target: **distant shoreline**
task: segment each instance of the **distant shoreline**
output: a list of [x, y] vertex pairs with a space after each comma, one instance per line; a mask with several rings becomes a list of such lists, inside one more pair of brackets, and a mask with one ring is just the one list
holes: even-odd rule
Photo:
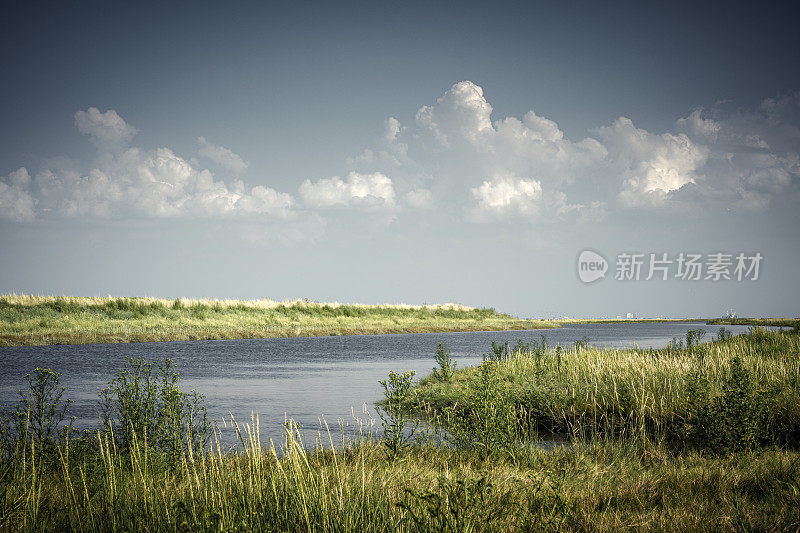
[[138, 298], [1, 295], [0, 300], [0, 347], [48, 345], [219, 340], [330, 336], [525, 330], [558, 328], [567, 324], [703, 322], [709, 325], [743, 325], [795, 327], [800, 319], [706, 319], [702, 318], [664, 319], [566, 319], [557, 320], [521, 319], [489, 309], [481, 309], [455, 304], [417, 305], [395, 304], [372, 305], [310, 302], [305, 300], [279, 302], [270, 300], [210, 300]]
[[448, 332], [499, 331], [558, 328], [559, 324], [554, 321], [520, 319], [488, 309], [479, 309], [456, 304], [418, 305], [356, 305], [310, 302], [303, 300], [280, 302], [268, 300], [206, 300], [139, 298], [99, 298], [5, 295], [0, 297], [0, 346], [16, 346], [214, 340]]

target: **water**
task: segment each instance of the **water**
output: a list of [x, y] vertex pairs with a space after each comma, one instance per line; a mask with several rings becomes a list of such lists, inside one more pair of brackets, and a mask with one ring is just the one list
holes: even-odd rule
[[[182, 379], [181, 390], [195, 389], [206, 396], [206, 405], [212, 419], [228, 425], [231, 412], [237, 419], [249, 421], [252, 411], [260, 414], [262, 436], [280, 441], [285, 416], [291, 417], [313, 433], [321, 429], [321, 417], [325, 418], [335, 435], [340, 434], [339, 421], [344, 425], [344, 434], [352, 434], [356, 429], [353, 414], [366, 421], [375, 416], [374, 403], [383, 396], [378, 379], [386, 379], [388, 372], [414, 370], [418, 379], [431, 373], [437, 343], [446, 343], [460, 367], [481, 363], [483, 353], [490, 351], [491, 341], [515, 343], [518, 338], [525, 342], [540, 341], [545, 334], [549, 346], [571, 346], [587, 337], [592, 345], [604, 347], [664, 347], [675, 337], [683, 339], [689, 329], [705, 329], [710, 338], [718, 328], [704, 323], [673, 322], [664, 323], [573, 324], [559, 329], [498, 332], [427, 333], [421, 334], [168, 342], [0, 348], [0, 403], [5, 408], [17, 400], [17, 391], [24, 383], [24, 375], [36, 367], [48, 367], [61, 373], [67, 396], [75, 402], [70, 409], [78, 427], [91, 427], [97, 424], [97, 395], [128, 356], [150, 359], [170, 357], [177, 363]], [[748, 326], [725, 326], [735, 334], [747, 332]]]

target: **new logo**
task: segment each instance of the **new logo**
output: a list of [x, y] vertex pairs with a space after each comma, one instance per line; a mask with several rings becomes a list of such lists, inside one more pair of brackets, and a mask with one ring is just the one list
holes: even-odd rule
[[603, 256], [598, 253], [591, 250], [583, 250], [578, 257], [578, 275], [580, 280], [585, 283], [592, 283], [603, 278], [608, 270], [608, 262]]

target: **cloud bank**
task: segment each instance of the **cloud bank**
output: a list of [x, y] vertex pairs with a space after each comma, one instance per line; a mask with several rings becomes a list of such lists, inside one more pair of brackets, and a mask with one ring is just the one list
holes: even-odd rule
[[[455, 84], [430, 104], [419, 107], [410, 125], [390, 116], [375, 143], [347, 161], [351, 170], [345, 175], [303, 180], [294, 194], [258, 184], [218, 179], [213, 172], [165, 147], [150, 149], [131, 146], [137, 131], [114, 110], [101, 111], [93, 107], [75, 113], [75, 127], [99, 149], [95, 162], [84, 172], [19, 168], [0, 178], [0, 219], [26, 224], [38, 219], [189, 218], [278, 221], [306, 215], [308, 223], [297, 225], [319, 234], [341, 211], [391, 213], [393, 217], [437, 208], [474, 223], [542, 223], [597, 220], [610, 211], [702, 207], [702, 211], [727, 210], [750, 212], [768, 210], [777, 197], [796, 203], [800, 178], [800, 93], [764, 100], [756, 110], [726, 112], [724, 102], [708, 110], [697, 108], [677, 120], [669, 131], [649, 132], [624, 116], [588, 131], [585, 139], [569, 140], [554, 120], [530, 110], [521, 117], [492, 118], [493, 108], [481, 87], [467, 80]], [[237, 176], [249, 169], [245, 160], [233, 151], [198, 136], [198, 155]]]

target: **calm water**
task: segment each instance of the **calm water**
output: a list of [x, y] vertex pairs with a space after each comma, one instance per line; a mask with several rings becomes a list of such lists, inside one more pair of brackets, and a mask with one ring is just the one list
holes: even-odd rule
[[[79, 427], [89, 427], [97, 423], [96, 396], [128, 356], [145, 358], [170, 357], [176, 362], [182, 377], [182, 390], [195, 389], [205, 395], [210, 417], [216, 420], [230, 419], [229, 411], [240, 420], [249, 420], [252, 411], [260, 414], [262, 436], [279, 439], [285, 415], [292, 417], [309, 430], [318, 429], [323, 415], [332, 428], [339, 428], [338, 420], [344, 421], [346, 433], [354, 430], [353, 412], [365, 420], [364, 409], [374, 415], [373, 403], [382, 397], [378, 379], [385, 379], [390, 370], [400, 371], [415, 370], [418, 378], [430, 374], [437, 343], [446, 343], [460, 367], [479, 364], [483, 353], [490, 351], [491, 342], [539, 341], [544, 334], [549, 345], [573, 346], [574, 342], [588, 337], [593, 345], [605, 347], [665, 347], [674, 337], [683, 338], [689, 329], [705, 329], [710, 338], [719, 328], [701, 323], [622, 323], [569, 325], [559, 329], [500, 332], [479, 332], [211, 341], [196, 341], [0, 348], [0, 402], [5, 407], [16, 400], [25, 374], [36, 367], [48, 367], [61, 373], [66, 396], [75, 401], [71, 408]], [[725, 326], [735, 334], [746, 332], [747, 326]]]

